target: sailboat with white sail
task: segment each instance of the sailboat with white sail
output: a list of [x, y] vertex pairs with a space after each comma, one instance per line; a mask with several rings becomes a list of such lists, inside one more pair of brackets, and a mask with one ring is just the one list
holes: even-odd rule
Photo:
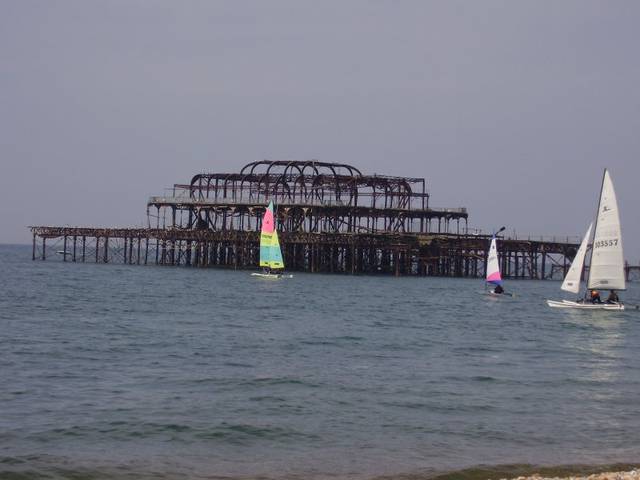
[[502, 289], [502, 281], [497, 253], [497, 248], [496, 239], [495, 235], [491, 238], [491, 242], [487, 261], [486, 276], [486, 283], [490, 285], [494, 286], [494, 290], [490, 292], [493, 293], [496, 287], [500, 286]]
[[509, 296], [513, 296], [513, 294], [504, 292], [503, 283], [499, 266], [499, 262], [497, 250], [496, 234], [506, 229], [503, 226], [497, 233], [492, 236], [487, 260], [486, 275], [485, 283], [494, 287], [487, 293], [496, 295], [505, 294]]
[[[282, 273], [285, 267], [279, 242], [278, 233], [276, 228], [273, 202], [270, 201], [263, 216], [260, 239], [260, 253], [259, 266], [263, 268], [263, 272], [255, 272], [250, 275], [266, 278], [276, 279], [285, 277]], [[287, 275], [286, 277], [290, 277], [293, 275]]]
[[[587, 291], [596, 291], [602, 289], [607, 289], [613, 292], [626, 289], [620, 219], [617, 201], [611, 177], [605, 168], [596, 218], [587, 285]], [[590, 225], [561, 287], [565, 291], [578, 293], [580, 288], [580, 280], [591, 233]], [[624, 310], [624, 305], [618, 301], [609, 301], [605, 303], [593, 302], [586, 299], [575, 301], [564, 300], [560, 301], [547, 300], [548, 306], [556, 308], [573, 308], [595, 310]]]

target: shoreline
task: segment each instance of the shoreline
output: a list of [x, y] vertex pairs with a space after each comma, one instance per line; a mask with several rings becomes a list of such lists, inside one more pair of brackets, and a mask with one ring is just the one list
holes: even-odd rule
[[157, 468], [146, 468], [142, 465], [118, 466], [97, 465], [92, 467], [82, 463], [74, 466], [67, 461], [59, 462], [51, 461], [39, 462], [33, 458], [0, 458], [0, 478], [19, 478], [23, 480], [82, 478], [86, 480], [121, 480], [134, 478], [144, 480], [162, 478], [166, 480], [180, 479], [257, 480], [324, 480], [328, 479], [337, 480], [640, 480], [640, 464], [620, 463], [589, 465], [583, 464], [544, 466], [525, 464], [480, 465], [463, 469], [437, 472], [428, 470], [381, 475], [359, 474], [354, 472], [350, 474], [339, 474], [323, 473], [309, 474], [292, 472], [280, 474], [257, 472], [253, 474], [230, 475], [213, 472], [169, 470], [162, 471]]
[[[485, 465], [437, 474], [427, 477], [430, 480], [640, 480], [640, 463], [635, 464], [627, 463], [612, 463], [610, 464], [578, 464], [543, 466], [537, 466], [529, 464], [520, 464], [485, 466]], [[379, 480], [404, 480], [418, 479], [416, 475], [409, 475], [399, 477], [390, 476], [377, 479]]]

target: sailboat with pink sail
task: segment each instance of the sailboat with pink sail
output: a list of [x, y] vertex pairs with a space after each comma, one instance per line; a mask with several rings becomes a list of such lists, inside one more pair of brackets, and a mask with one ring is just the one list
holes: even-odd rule
[[255, 272], [250, 275], [274, 279], [283, 278], [288, 278], [293, 275], [283, 275], [284, 267], [284, 262], [279, 242], [278, 233], [276, 227], [276, 221], [273, 202], [270, 201], [265, 211], [262, 221], [260, 240], [260, 251], [259, 266], [263, 268], [263, 272]]
[[492, 236], [487, 260], [486, 275], [486, 285], [491, 285], [493, 288], [488, 293], [495, 295], [505, 294], [510, 296], [514, 295], [504, 292], [503, 283], [499, 265], [499, 261], [498, 257], [496, 235], [506, 229], [503, 227]]

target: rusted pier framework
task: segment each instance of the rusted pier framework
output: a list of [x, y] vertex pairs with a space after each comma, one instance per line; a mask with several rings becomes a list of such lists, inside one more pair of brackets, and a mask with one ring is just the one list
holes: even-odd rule
[[309, 161], [265, 161], [249, 163], [238, 173], [196, 174], [189, 184], [174, 184], [172, 196], [155, 196], [150, 198], [147, 207], [149, 227], [226, 231], [259, 231], [262, 213], [269, 201], [273, 201], [278, 210], [280, 222], [278, 227], [282, 232], [331, 233], [461, 233], [466, 231], [468, 214], [466, 208], [430, 208], [425, 179], [362, 174], [358, 169], [349, 165]]
[[[490, 237], [470, 234], [467, 225], [468, 216], [466, 208], [438, 208], [431, 206], [425, 179], [362, 174], [360, 170], [350, 165], [312, 161], [264, 161], [248, 163], [239, 173], [206, 173], [195, 175], [188, 184], [175, 184], [170, 195], [150, 197], [147, 206], [149, 226], [143, 229], [105, 229], [58, 227], [33, 227], [33, 259], [57, 258], [64, 261], [198, 266], [218, 266], [232, 268], [257, 268], [261, 219], [269, 200], [276, 204], [276, 218], [285, 264], [289, 270], [316, 272], [474, 277], [483, 277]], [[561, 278], [578, 248], [574, 243], [502, 239], [500, 245], [503, 276], [510, 278]]]
[[[484, 277], [490, 238], [486, 236], [447, 234], [327, 234], [284, 232], [281, 238], [283, 253], [288, 270], [333, 273], [473, 277]], [[237, 269], [257, 268], [259, 250], [259, 234], [255, 232], [165, 229], [103, 229], [60, 227], [31, 227], [33, 234], [33, 259], [51, 259], [74, 262], [176, 265], [199, 267], [216, 266]], [[507, 278], [538, 279], [562, 278], [578, 246], [571, 243], [499, 239], [503, 275]]]

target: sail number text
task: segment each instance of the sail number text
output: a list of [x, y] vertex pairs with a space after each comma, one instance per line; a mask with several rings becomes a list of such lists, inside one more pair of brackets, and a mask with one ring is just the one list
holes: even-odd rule
[[594, 244], [594, 248], [610, 247], [617, 246], [618, 244], [618, 239], [617, 238], [613, 239], [596, 241]]

